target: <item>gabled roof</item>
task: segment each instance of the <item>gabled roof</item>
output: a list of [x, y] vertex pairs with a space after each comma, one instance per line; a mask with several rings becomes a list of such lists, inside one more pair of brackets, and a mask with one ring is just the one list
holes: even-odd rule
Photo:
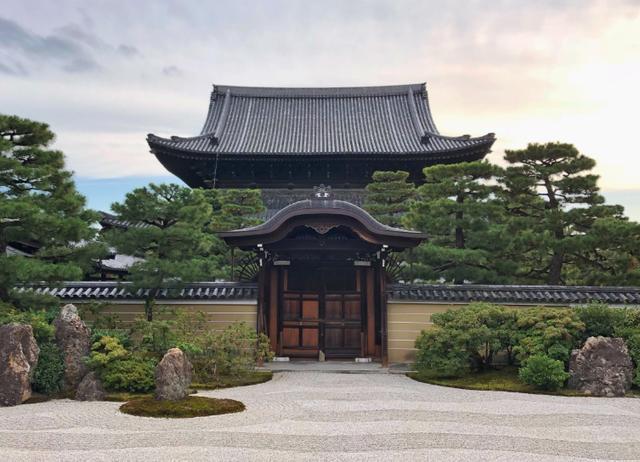
[[450, 137], [440, 135], [434, 123], [429, 106], [425, 83], [407, 85], [333, 88], [270, 88], [215, 85], [212, 92], [207, 118], [199, 136], [163, 138], [149, 133], [147, 140], [153, 153], [171, 154], [181, 157], [202, 158], [212, 154], [257, 155], [400, 154], [431, 154], [433, 159], [447, 160], [446, 153], [474, 150], [486, 154], [495, 140], [492, 133], [474, 139], [468, 136]]
[[346, 201], [330, 199], [313, 198], [296, 202], [287, 206], [278, 212], [265, 222], [259, 225], [242, 229], [217, 233], [230, 245], [245, 248], [260, 243], [270, 243], [280, 240], [296, 227], [323, 225], [331, 227], [345, 225], [350, 227], [366, 241], [380, 245], [385, 244], [397, 249], [417, 246], [421, 242], [426, 239], [426, 235], [420, 232], [391, 227], [381, 223], [363, 209]]

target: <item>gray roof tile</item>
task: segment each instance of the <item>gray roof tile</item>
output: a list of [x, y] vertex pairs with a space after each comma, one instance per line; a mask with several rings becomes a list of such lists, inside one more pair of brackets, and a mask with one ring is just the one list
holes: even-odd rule
[[338, 88], [275, 88], [214, 86], [206, 120], [200, 135], [186, 138], [179, 137], [163, 138], [150, 134], [147, 139], [152, 150], [162, 149], [194, 154], [282, 154], [293, 155], [316, 154], [434, 154], [472, 149], [484, 147], [488, 150], [495, 140], [493, 133], [478, 138], [443, 136], [439, 134], [430, 111], [425, 84], [390, 86]]
[[553, 304], [584, 303], [599, 301], [612, 304], [640, 304], [640, 287], [607, 287], [585, 286], [546, 286], [504, 285], [426, 285], [394, 284], [389, 287], [389, 295], [391, 300], [410, 300], [430, 302], [458, 302], [479, 301], [497, 303]]

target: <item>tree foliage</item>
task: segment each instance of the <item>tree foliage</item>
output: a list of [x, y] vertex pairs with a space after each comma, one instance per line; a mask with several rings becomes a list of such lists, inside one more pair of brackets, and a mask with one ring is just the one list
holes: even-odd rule
[[377, 171], [372, 176], [373, 182], [367, 185], [364, 205], [364, 209], [366, 210], [379, 221], [390, 226], [399, 227], [402, 222], [403, 215], [407, 213], [416, 194], [415, 185], [408, 181], [409, 173], [404, 171]]
[[[636, 244], [633, 249], [620, 243], [621, 237], [638, 234], [637, 225], [626, 222], [622, 215], [623, 207], [606, 205], [597, 185], [598, 176], [592, 173], [596, 161], [579, 152], [573, 145], [564, 143], [547, 143], [543, 144], [530, 144], [523, 150], [505, 150], [505, 159], [510, 165], [506, 168], [503, 180], [506, 206], [510, 218], [511, 242], [511, 255], [519, 261], [517, 276], [527, 281], [554, 284], [577, 282], [587, 275], [595, 283], [599, 278], [593, 276], [593, 270], [604, 271], [610, 266], [616, 267], [617, 272], [624, 272], [633, 264], [640, 249]], [[606, 261], [607, 252], [615, 251], [604, 236], [611, 233], [625, 255], [620, 262], [620, 254], [615, 255], [612, 261]]]
[[408, 227], [421, 230], [428, 235], [428, 240], [415, 251], [416, 261], [412, 262], [416, 277], [426, 280], [442, 280], [459, 284], [465, 282], [495, 282], [500, 280], [500, 273], [508, 272], [509, 262], [494, 258], [502, 243], [501, 208], [495, 200], [496, 186], [489, 183], [500, 170], [484, 161], [446, 165], [438, 165], [424, 168], [425, 183], [418, 188], [417, 198], [406, 217], [404, 222]]
[[126, 220], [136, 224], [125, 229], [115, 228], [105, 233], [105, 239], [121, 253], [142, 258], [129, 269], [129, 278], [136, 288], [149, 289], [146, 299], [146, 312], [149, 319], [153, 318], [153, 304], [159, 290], [166, 288], [175, 288], [187, 282], [211, 279], [219, 275], [219, 267], [216, 263], [215, 256], [210, 254], [214, 238], [206, 228], [210, 221], [212, 209], [204, 193], [200, 190], [184, 187], [174, 184], [163, 184], [157, 185], [152, 183], [145, 187], [136, 189], [126, 195], [125, 200], [121, 203], [113, 203], [112, 209], [120, 219]]
[[[46, 124], [14, 116], [0, 115], [0, 300], [15, 303], [16, 294], [11, 290], [17, 284], [41, 281], [53, 281], [82, 279], [84, 273], [90, 271], [93, 259], [103, 252], [103, 247], [94, 243], [95, 230], [91, 226], [98, 218], [95, 213], [86, 209], [84, 197], [76, 191], [71, 173], [65, 169], [63, 152], [49, 148], [54, 140], [54, 134]], [[37, 250], [32, 257], [19, 254], [8, 254], [7, 249], [12, 242]]]

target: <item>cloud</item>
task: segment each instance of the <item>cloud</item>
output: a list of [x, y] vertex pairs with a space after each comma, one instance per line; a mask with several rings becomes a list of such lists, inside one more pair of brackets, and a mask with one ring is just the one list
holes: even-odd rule
[[139, 56], [140, 54], [139, 50], [134, 46], [124, 44], [120, 44], [117, 49], [117, 52], [124, 56], [129, 58]]
[[169, 77], [178, 77], [183, 75], [183, 73], [178, 67], [174, 65], [169, 65], [171, 66], [167, 66], [163, 67], [162, 72], [163, 75]]
[[52, 63], [58, 68], [66, 72], [76, 73], [96, 70], [100, 67], [93, 58], [81, 44], [83, 40], [79, 40], [78, 36], [70, 37], [67, 30], [61, 33], [45, 36], [31, 33], [15, 22], [0, 17], [0, 56], [13, 56], [15, 61], [8, 63], [4, 61], [5, 73], [11, 73], [17, 75], [29, 74], [43, 62]]

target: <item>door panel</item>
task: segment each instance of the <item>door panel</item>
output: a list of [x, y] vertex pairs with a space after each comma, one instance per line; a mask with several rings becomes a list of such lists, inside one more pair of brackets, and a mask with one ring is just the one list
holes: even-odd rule
[[282, 354], [294, 357], [317, 357], [321, 349], [328, 358], [341, 358], [355, 357], [361, 355], [362, 329], [362, 297], [360, 293], [361, 284], [357, 281], [358, 272], [354, 268], [345, 267], [341, 268], [309, 268], [283, 269], [284, 275], [281, 296], [281, 330]]

